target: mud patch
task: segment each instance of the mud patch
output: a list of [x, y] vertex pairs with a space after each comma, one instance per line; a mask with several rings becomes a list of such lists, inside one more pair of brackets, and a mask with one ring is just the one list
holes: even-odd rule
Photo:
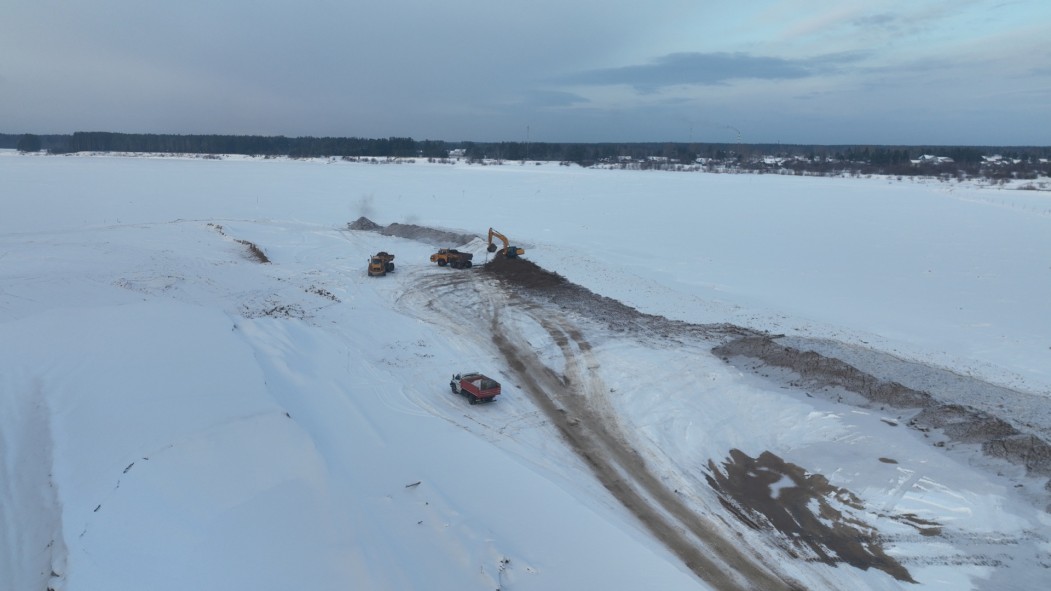
[[832, 486], [823, 475], [809, 474], [803, 469], [769, 452], [764, 452], [755, 459], [734, 448], [721, 468], [710, 460], [708, 482], [719, 495], [720, 502], [742, 522], [753, 529], [780, 532], [781, 545], [793, 556], [832, 565], [845, 563], [863, 570], [873, 568], [883, 571], [901, 581], [916, 582], [905, 567], [884, 552], [876, 529], [862, 521], [856, 514], [864, 509], [860, 499], [848, 490]]
[[301, 320], [307, 317], [305, 310], [299, 305], [295, 303], [287, 304], [272, 301], [268, 301], [263, 303], [254, 305], [247, 304], [243, 304], [241, 310], [241, 314], [244, 318], [253, 319], [263, 317], [297, 319]]

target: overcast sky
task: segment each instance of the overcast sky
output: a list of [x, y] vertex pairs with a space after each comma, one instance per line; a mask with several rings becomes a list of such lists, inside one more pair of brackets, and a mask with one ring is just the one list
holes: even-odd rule
[[526, 2], [486, 0], [5, 0], [0, 8], [0, 133], [70, 133], [74, 131], [340, 136], [489, 141], [656, 141], [986, 145], [1051, 145], [1051, 0], [533, 0]]

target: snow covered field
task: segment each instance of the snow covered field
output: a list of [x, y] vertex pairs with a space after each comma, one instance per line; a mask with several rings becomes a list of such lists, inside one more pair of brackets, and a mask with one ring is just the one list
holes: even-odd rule
[[[729, 323], [828, 348], [883, 379], [906, 382], [917, 363], [998, 387], [958, 402], [1004, 409], [1004, 419], [1046, 438], [1051, 431], [1051, 198], [1047, 193], [941, 182], [592, 170], [556, 165], [377, 164], [290, 160], [28, 156], [0, 151], [0, 479], [0, 585], [13, 589], [347, 589], [671, 589], [748, 588], [741, 578], [700, 577], [673, 541], [633, 511], [593, 462], [573, 452], [564, 428], [538, 405], [527, 373], [508, 362], [506, 346], [536, 358], [587, 404], [561, 398], [562, 410], [609, 426], [592, 432], [633, 450], [658, 485], [631, 481], [641, 499], [658, 506], [664, 492], [781, 579], [809, 588], [1034, 589], [1051, 577], [1051, 529], [1045, 478], [976, 453], [976, 446], [907, 428], [908, 411], [857, 405], [789, 385], [785, 371], [744, 371], [709, 352], [718, 339], [622, 333], [587, 315], [504, 289], [481, 270], [453, 271], [427, 262], [436, 245], [346, 228], [358, 216], [481, 235], [493, 226], [526, 250], [526, 260], [640, 311], [698, 325]], [[894, 566], [862, 568], [745, 524], [724, 503], [736, 469], [773, 473], [786, 470], [766, 488], [776, 500], [806, 480], [819, 495], [804, 501], [822, 519], [868, 531]], [[448, 392], [449, 374], [480, 369], [505, 383], [499, 402], [475, 408]], [[365, 277], [366, 256], [380, 250], [396, 253], [397, 272], [382, 278]], [[708, 549], [717, 544], [687, 527], [686, 541]], [[270, 263], [253, 260], [245, 243], [261, 247]], [[943, 387], [942, 396], [968, 395], [967, 386]], [[733, 565], [727, 555], [702, 549], [702, 554]], [[483, 244], [467, 245], [484, 262]]]

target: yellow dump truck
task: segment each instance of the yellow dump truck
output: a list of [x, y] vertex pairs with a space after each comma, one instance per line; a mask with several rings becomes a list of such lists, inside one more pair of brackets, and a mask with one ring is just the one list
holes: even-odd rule
[[382, 251], [370, 257], [368, 264], [368, 276], [383, 276], [390, 272], [394, 271], [395, 267], [393, 260], [395, 255]]

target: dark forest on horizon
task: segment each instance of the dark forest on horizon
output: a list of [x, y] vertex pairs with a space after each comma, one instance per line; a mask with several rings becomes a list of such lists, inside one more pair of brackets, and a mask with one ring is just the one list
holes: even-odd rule
[[471, 161], [553, 161], [588, 166], [606, 164], [660, 169], [718, 165], [736, 167], [745, 170], [788, 169], [798, 173], [825, 174], [837, 172], [908, 175], [925, 174], [1033, 178], [1050, 173], [1051, 146], [930, 146], [766, 144], [683, 142], [611, 142], [589, 143], [553, 142], [488, 142], [420, 140], [404, 137], [376, 138], [336, 137], [298, 137], [206, 134], [136, 134], [105, 132], [76, 132], [72, 134], [0, 134], [0, 148], [56, 154], [85, 152], [164, 153], [304, 158], [327, 157], [350, 159], [374, 158], [391, 159], [422, 158], [440, 160], [455, 156]]

